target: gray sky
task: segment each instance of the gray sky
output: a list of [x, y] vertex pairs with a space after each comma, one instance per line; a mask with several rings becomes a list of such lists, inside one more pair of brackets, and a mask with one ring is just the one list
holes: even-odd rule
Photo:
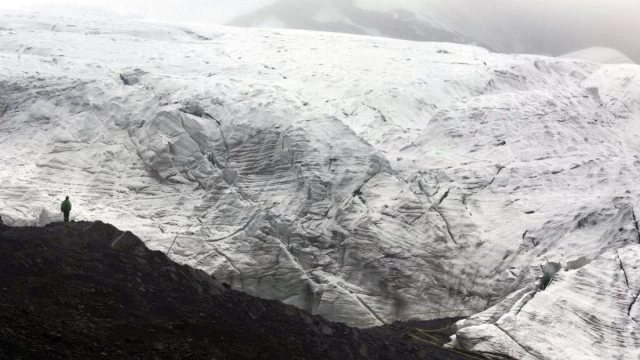
[[503, 4], [494, 8], [499, 11], [489, 16], [495, 16], [494, 21], [506, 21], [510, 28], [519, 29], [521, 37], [527, 37], [532, 41], [550, 46], [557, 55], [561, 48], [564, 52], [592, 46], [599, 46], [616, 48], [640, 63], [640, 0], [497, 0]]
[[132, 15], [164, 21], [184, 21], [224, 23], [245, 12], [253, 11], [270, 2], [270, 0], [0, 0], [0, 9], [42, 9], [53, 6], [95, 7], [109, 10], [121, 15]]
[[[486, 27], [488, 32], [494, 29], [505, 29], [516, 32], [528, 45], [527, 49], [538, 48], [556, 55], [562, 51], [566, 52], [590, 46], [605, 46], [617, 48], [640, 62], [640, 0], [355, 0], [388, 8], [400, 6], [429, 12], [431, 8], [443, 13], [468, 19], [459, 23], [472, 23], [477, 27]], [[135, 15], [151, 19], [166, 21], [181, 21], [224, 23], [244, 13], [248, 13], [278, 0], [0, 0], [0, 8], [30, 7], [40, 8], [45, 5], [64, 6], [90, 6], [103, 8], [125, 15]], [[294, 0], [300, 2], [311, 0]]]

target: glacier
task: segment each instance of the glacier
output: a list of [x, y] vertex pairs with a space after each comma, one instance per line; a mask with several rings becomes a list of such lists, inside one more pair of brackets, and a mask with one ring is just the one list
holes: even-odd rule
[[196, 267], [249, 294], [275, 299], [353, 326], [368, 327], [400, 320], [463, 317], [449, 346], [528, 359], [638, 359], [639, 353], [640, 236], [637, 219], [640, 166], [640, 65], [606, 64], [541, 56], [496, 54], [479, 47], [445, 43], [424, 43], [358, 36], [271, 29], [241, 29], [210, 25], [154, 23], [114, 18], [78, 18], [23, 12], [1, 12], [0, 25], [0, 216], [11, 225], [41, 225], [60, 220], [59, 203], [69, 194], [74, 205], [72, 220], [103, 220], [136, 233], [153, 249], [168, 252], [174, 260]]

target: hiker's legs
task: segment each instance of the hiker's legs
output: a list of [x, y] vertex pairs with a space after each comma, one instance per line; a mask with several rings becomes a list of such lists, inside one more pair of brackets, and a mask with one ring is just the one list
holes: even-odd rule
[[69, 212], [64, 212], [64, 222], [69, 222]]

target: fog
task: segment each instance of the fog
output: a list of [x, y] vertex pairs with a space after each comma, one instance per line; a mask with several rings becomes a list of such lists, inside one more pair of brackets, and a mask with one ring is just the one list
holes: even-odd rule
[[482, 3], [495, 3], [495, 6], [485, 6], [486, 10], [482, 12], [483, 17], [487, 23], [500, 23], [519, 32], [519, 36], [526, 39], [539, 49], [545, 48], [554, 55], [591, 46], [599, 46], [610, 47], [620, 50], [640, 64], [640, 1], [633, 0], [490, 0]]
[[232, 1], [222, 0], [94, 0], [0, 0], [0, 9], [50, 10], [52, 8], [68, 7], [85, 8], [95, 8], [112, 12], [119, 15], [135, 16], [151, 20], [185, 22], [209, 22], [223, 24], [242, 14], [253, 11], [273, 1], [266, 0], [236, 0]]
[[[612, 47], [621, 51], [640, 63], [640, 1], [636, 0], [342, 0], [348, 4], [352, 3], [369, 10], [386, 11], [407, 10], [429, 16], [435, 16], [459, 29], [472, 33], [484, 34], [485, 38], [500, 38], [508, 35], [517, 38], [517, 42], [513, 42], [508, 46], [501, 46], [498, 40], [494, 41], [496, 50], [531, 52], [555, 55], [592, 46]], [[163, 21], [227, 23], [238, 17], [274, 3], [280, 3], [280, 8], [294, 2], [296, 6], [316, 6], [321, 0], [138, 0], [0, 0], [0, 8], [29, 8], [42, 9], [53, 6], [95, 7], [108, 10], [118, 14]]]

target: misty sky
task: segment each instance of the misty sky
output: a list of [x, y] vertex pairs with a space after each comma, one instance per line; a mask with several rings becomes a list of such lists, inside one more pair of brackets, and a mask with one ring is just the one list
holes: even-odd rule
[[[473, 17], [472, 21], [479, 25], [487, 24], [487, 28], [499, 28], [508, 29], [518, 27], [523, 30], [519, 35], [531, 43], [558, 42], [569, 51], [589, 46], [604, 46], [615, 47], [640, 62], [640, 0], [357, 0], [391, 9], [397, 6], [410, 7], [428, 12], [429, 7], [443, 9], [454, 6], [466, 9], [461, 12]], [[0, 8], [31, 7], [39, 8], [45, 5], [63, 6], [70, 5], [87, 7], [92, 6], [108, 9], [122, 15], [134, 15], [154, 20], [186, 22], [184, 21], [225, 23], [240, 15], [254, 11], [277, 0], [78, 0], [0, 0]], [[302, 2], [308, 0], [296, 0]]]
[[0, 0], [0, 8], [37, 9], [58, 6], [96, 7], [109, 10], [121, 15], [133, 15], [161, 21], [178, 21], [207, 22], [224, 23], [244, 13], [255, 10], [271, 2], [271, 0], [141, 0]]

